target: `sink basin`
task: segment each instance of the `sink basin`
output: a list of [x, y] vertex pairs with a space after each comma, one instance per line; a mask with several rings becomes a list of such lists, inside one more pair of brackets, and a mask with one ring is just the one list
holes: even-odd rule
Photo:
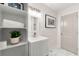
[[48, 37], [39, 36], [34, 38], [33, 37], [29, 38], [29, 42], [36, 42], [42, 40], [46, 40], [47, 38]]

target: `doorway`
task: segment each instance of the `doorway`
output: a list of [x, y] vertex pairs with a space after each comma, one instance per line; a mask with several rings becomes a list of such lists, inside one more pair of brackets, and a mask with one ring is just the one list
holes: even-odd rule
[[62, 15], [61, 22], [62, 26], [61, 27], [61, 48], [62, 48], [69, 51], [75, 53], [73, 54], [78, 54], [78, 13], [76, 12], [71, 14], [70, 14], [63, 16]]

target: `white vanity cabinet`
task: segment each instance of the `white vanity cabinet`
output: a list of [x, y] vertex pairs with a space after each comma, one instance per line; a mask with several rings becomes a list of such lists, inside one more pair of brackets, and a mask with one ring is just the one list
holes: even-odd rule
[[29, 41], [29, 56], [44, 56], [48, 55], [48, 39], [44, 37], [39, 37], [31, 39]]

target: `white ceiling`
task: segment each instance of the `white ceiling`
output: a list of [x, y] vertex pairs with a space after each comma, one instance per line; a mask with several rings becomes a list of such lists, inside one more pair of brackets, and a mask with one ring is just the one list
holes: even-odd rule
[[79, 4], [77, 3], [46, 3], [44, 4], [51, 8], [55, 11], [58, 12], [63, 10], [74, 5]]

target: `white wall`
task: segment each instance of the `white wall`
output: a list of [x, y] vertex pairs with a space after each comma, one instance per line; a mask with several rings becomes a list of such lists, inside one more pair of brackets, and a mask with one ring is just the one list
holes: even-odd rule
[[[78, 12], [78, 18], [79, 16], [79, 4], [78, 4], [74, 6], [73, 6], [62, 11], [58, 13], [58, 18], [57, 16], [58, 20], [58, 36], [57, 43], [58, 47], [61, 47], [61, 34], [60, 36], [61, 32], [61, 26], [60, 22], [61, 20], [61, 16], [63, 16], [71, 13]], [[78, 50], [79, 48], [79, 34], [78, 36]], [[79, 17], [78, 19], [78, 26], [79, 24]], [[79, 26], [78, 28], [78, 35], [79, 33]]]
[[45, 28], [45, 14], [48, 14], [55, 17], [57, 16], [56, 12], [55, 12], [50, 8], [41, 3], [30, 3], [32, 4], [27, 4], [34, 7], [40, 10], [42, 11], [40, 12], [44, 15], [42, 17], [44, 18], [40, 19], [40, 29], [39, 27], [40, 30], [39, 31], [40, 35], [48, 37], [48, 42], [49, 48], [57, 48], [57, 27], [55, 28]]

